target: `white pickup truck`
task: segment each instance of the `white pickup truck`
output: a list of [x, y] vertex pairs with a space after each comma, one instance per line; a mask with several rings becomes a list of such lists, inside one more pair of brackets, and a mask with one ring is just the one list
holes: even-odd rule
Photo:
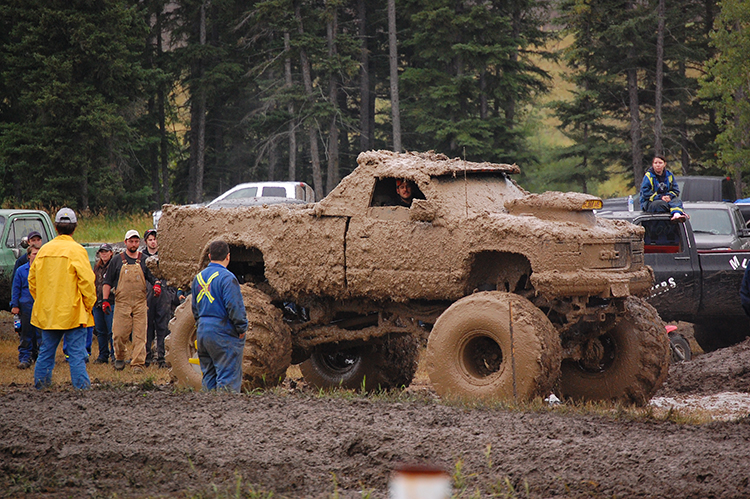
[[[315, 203], [315, 193], [311, 186], [303, 182], [289, 181], [268, 181], [266, 182], [252, 182], [239, 184], [230, 189], [208, 203], [191, 205], [192, 206], [203, 206], [216, 209], [249, 206], [267, 205], [284, 203], [297, 204]], [[158, 228], [158, 223], [161, 217], [162, 211], [158, 210], [153, 213], [154, 228]]]

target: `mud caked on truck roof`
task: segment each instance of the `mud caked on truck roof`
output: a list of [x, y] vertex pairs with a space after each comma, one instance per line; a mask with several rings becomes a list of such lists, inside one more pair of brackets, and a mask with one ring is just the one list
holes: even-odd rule
[[[199, 207], [166, 206], [160, 226], [160, 273], [176, 286], [188, 286], [194, 275], [208, 263], [207, 247], [212, 240], [223, 239], [231, 246], [231, 269], [242, 283], [249, 323], [243, 370], [247, 388], [278, 383], [291, 363], [299, 363], [306, 381], [317, 387], [386, 388], [408, 385], [415, 373], [419, 340], [427, 336], [427, 366], [434, 389], [442, 396], [493, 399], [528, 399], [555, 391], [559, 396], [585, 400], [608, 399], [644, 404], [662, 383], [667, 373], [670, 346], [657, 312], [640, 298], [652, 287], [653, 273], [643, 262], [643, 230], [623, 221], [598, 219], [592, 210], [601, 207], [601, 199], [581, 193], [528, 194], [509, 177], [520, 170], [515, 165], [468, 162], [438, 154], [373, 151], [360, 154], [357, 168], [318, 204], [211, 210]], [[195, 329], [189, 302], [179, 307], [170, 326], [168, 357], [179, 382], [199, 389], [202, 374], [192, 364]], [[388, 198], [394, 196], [397, 178], [414, 182], [415, 197], [410, 207], [389, 206]]]

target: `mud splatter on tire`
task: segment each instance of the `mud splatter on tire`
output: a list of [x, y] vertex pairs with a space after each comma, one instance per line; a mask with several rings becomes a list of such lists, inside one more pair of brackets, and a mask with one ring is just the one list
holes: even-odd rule
[[393, 334], [363, 345], [353, 345], [336, 348], [328, 347], [314, 352], [310, 359], [299, 365], [306, 382], [318, 388], [334, 388], [359, 389], [364, 387], [365, 391], [384, 390], [409, 386], [417, 369], [418, 353], [418, 338], [413, 335]]
[[249, 285], [244, 285], [242, 291], [248, 318], [248, 326], [243, 357], [243, 389], [250, 389], [274, 386], [284, 381], [286, 370], [291, 365], [292, 347], [291, 333], [283, 320], [282, 312], [277, 308], [273, 306], [268, 295]]
[[[284, 322], [280, 311], [272, 305], [269, 297], [254, 287], [243, 285], [241, 289], [247, 313], [249, 326], [246, 335], [242, 365], [244, 390], [273, 386], [283, 382], [286, 370], [291, 362], [291, 334]], [[178, 386], [200, 390], [202, 383], [202, 375], [196, 364], [189, 361], [190, 357], [197, 359], [195, 347], [196, 330], [190, 301], [186, 301], [176, 309], [174, 318], [170, 322], [170, 335], [165, 339], [166, 359], [171, 365], [171, 373], [177, 381]]]
[[[442, 396], [451, 395], [459, 398], [513, 400], [527, 400], [548, 394], [559, 373], [562, 354], [558, 333], [542, 311], [522, 297], [505, 292], [481, 292], [457, 301], [442, 314], [434, 326], [428, 342], [427, 361], [429, 376], [437, 393]], [[511, 321], [513, 325], [513, 337], [511, 341]]]
[[614, 327], [596, 340], [601, 344], [604, 354], [597, 366], [584, 366], [584, 363], [570, 360], [563, 361], [560, 385], [561, 396], [577, 400], [610, 400], [639, 405], [645, 405], [663, 383], [668, 374], [670, 354], [669, 340], [662, 322], [654, 308], [638, 297], [630, 297], [625, 301], [626, 313]]

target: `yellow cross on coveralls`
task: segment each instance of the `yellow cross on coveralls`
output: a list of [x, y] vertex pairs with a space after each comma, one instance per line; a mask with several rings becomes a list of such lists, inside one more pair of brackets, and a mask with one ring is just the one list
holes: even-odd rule
[[213, 303], [214, 299], [210, 292], [210, 284], [214, 278], [218, 276], [220, 272], [216, 271], [211, 275], [207, 281], [204, 281], [202, 274], [199, 273], [197, 276], [197, 280], [201, 287], [201, 290], [198, 295], [196, 301], [197, 299], [198, 304], [204, 296], [208, 299], [210, 303]]

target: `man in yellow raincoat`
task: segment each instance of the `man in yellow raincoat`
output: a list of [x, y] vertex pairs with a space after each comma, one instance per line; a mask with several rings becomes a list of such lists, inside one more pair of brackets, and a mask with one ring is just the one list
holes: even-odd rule
[[35, 302], [30, 323], [42, 331], [42, 340], [34, 374], [35, 387], [41, 389], [51, 384], [56, 352], [60, 342], [65, 336], [69, 358], [69, 365], [72, 384], [77, 389], [90, 389], [90, 381], [86, 368], [85, 360], [87, 356], [86, 346], [87, 328], [94, 325], [92, 309], [96, 301], [95, 278], [86, 250], [71, 237], [77, 226], [77, 218], [72, 209], [62, 208], [56, 214], [55, 227], [59, 235], [40, 249], [29, 271], [29, 290]]

